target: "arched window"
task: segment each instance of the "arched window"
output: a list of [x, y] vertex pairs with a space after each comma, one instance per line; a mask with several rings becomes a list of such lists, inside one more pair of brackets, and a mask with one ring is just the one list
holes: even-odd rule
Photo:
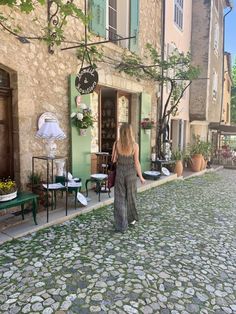
[[8, 73], [2, 69], [0, 69], [0, 88], [3, 87], [10, 87], [10, 78]]

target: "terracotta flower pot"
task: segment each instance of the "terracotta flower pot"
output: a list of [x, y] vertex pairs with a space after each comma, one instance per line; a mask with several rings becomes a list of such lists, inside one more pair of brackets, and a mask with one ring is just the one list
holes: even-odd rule
[[203, 163], [202, 161], [203, 159], [202, 154], [196, 154], [192, 156], [191, 159], [191, 168], [193, 172], [199, 172], [201, 169]]
[[181, 160], [177, 160], [175, 164], [174, 173], [178, 174], [177, 175], [177, 177], [181, 176], [183, 172], [183, 164]]

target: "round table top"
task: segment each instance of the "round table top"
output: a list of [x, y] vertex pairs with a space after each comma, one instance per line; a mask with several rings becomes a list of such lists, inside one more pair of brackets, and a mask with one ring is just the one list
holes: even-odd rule
[[93, 174], [92, 173], [91, 178], [99, 180], [103, 180], [107, 178], [109, 176], [106, 174], [96, 173], [98, 174]]

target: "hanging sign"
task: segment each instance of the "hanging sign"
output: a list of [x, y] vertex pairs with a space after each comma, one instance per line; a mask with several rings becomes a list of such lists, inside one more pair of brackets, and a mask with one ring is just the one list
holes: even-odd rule
[[81, 68], [79, 72], [76, 77], [75, 82], [75, 86], [77, 90], [78, 90], [80, 94], [88, 94], [93, 92], [98, 82], [98, 74], [96, 70], [91, 66], [89, 66], [87, 67]]

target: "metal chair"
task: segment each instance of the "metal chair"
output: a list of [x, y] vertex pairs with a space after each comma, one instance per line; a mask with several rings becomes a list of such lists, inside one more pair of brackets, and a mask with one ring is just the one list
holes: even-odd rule
[[98, 195], [99, 202], [100, 200], [100, 194], [103, 193], [108, 193], [108, 194], [110, 198], [110, 190], [107, 185], [108, 173], [108, 168], [110, 156], [110, 154], [106, 152], [98, 152], [97, 154], [96, 152], [97, 160], [97, 173], [91, 174], [90, 178], [86, 180], [85, 184], [86, 192], [86, 197], [88, 197], [88, 184], [89, 182], [93, 183], [92, 182], [96, 183], [96, 185], [95, 190]]
[[[82, 184], [81, 182], [81, 178], [78, 178], [76, 181], [76, 183], [80, 183], [80, 185], [76, 184], [76, 186], [72, 186], [74, 185], [69, 183], [71, 182], [68, 182], [68, 192], [71, 193], [75, 192], [75, 197], [74, 201], [75, 207], [76, 210], [77, 194], [78, 190], [80, 192]], [[56, 183], [60, 183], [64, 186], [66, 186], [66, 180], [65, 176], [57, 176], [55, 177], [55, 181]], [[55, 207], [56, 205], [56, 190], [54, 195], [55, 197]], [[63, 190], [61, 190], [62, 196], [63, 194]]]

